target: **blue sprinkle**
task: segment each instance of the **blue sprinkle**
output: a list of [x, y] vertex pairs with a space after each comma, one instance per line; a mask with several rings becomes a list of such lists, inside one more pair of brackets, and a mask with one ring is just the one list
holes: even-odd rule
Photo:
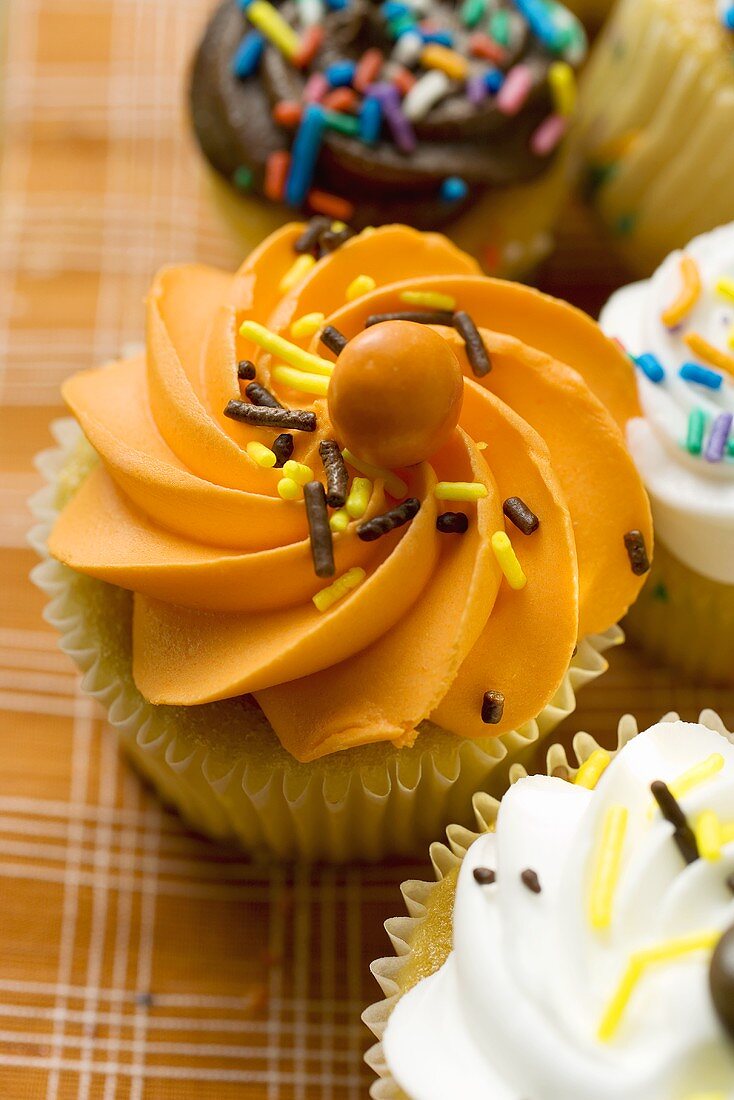
[[340, 60], [329, 65], [325, 70], [324, 74], [329, 84], [333, 88], [347, 86], [351, 85], [356, 71], [356, 63], [348, 60]]
[[719, 373], [692, 362], [684, 364], [680, 369], [679, 376], [686, 381], [702, 385], [713, 390], [719, 390], [723, 382], [723, 376]]
[[349, 5], [349, 0], [326, 0], [328, 9], [332, 11], [341, 11], [346, 9]]
[[649, 352], [633, 358], [635, 362], [649, 380], [655, 383], [660, 383], [665, 377], [665, 372], [662, 366], [656, 357]]
[[285, 199], [288, 204], [295, 207], [302, 205], [310, 189], [320, 150], [325, 126], [325, 116], [323, 108], [315, 104], [309, 104], [304, 113], [292, 146], [290, 169], [285, 190]]
[[524, 17], [533, 33], [550, 49], [556, 51], [563, 48], [565, 35], [556, 25], [551, 17], [548, 9], [542, 0], [514, 0], [515, 6], [520, 14]]
[[246, 11], [254, 0], [237, 0], [238, 7], [242, 11]]
[[410, 8], [399, 0], [386, 0], [381, 9], [386, 20], [392, 20], [412, 14]]
[[372, 145], [376, 144], [380, 136], [382, 125], [382, 108], [380, 102], [377, 98], [367, 95], [364, 100], [359, 112], [359, 122], [360, 126], [359, 137], [365, 144]]
[[232, 72], [236, 78], [243, 80], [253, 75], [258, 69], [265, 45], [265, 37], [257, 31], [250, 31], [242, 40], [236, 51], [232, 61]]
[[485, 84], [490, 93], [495, 94], [500, 90], [504, 82], [504, 75], [497, 67], [490, 67], [484, 75]]
[[439, 44], [449, 48], [453, 48], [454, 42], [453, 36], [450, 32], [442, 30], [427, 32], [420, 32], [421, 38], [425, 44]]
[[449, 203], [459, 202], [465, 198], [469, 190], [466, 181], [459, 177], [453, 176], [445, 179], [442, 183], [440, 189], [440, 197], [442, 201]]
[[726, 29], [734, 31], [734, 3], [724, 11], [722, 15], [722, 23]]

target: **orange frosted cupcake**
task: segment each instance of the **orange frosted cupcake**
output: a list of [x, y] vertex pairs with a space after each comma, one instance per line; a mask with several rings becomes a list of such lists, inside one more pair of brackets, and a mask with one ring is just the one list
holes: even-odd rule
[[474, 262], [444, 238], [395, 225], [339, 240], [318, 222], [288, 226], [264, 242], [235, 276], [195, 265], [163, 269], [148, 296], [146, 354], [75, 375], [63, 390], [85, 438], [79, 449], [67, 424], [62, 449], [42, 462], [52, 485], [36, 506], [45, 523], [37, 540], [47, 558], [35, 578], [53, 598], [48, 614], [86, 674], [85, 686], [106, 704], [128, 750], [166, 796], [205, 832], [283, 853], [341, 859], [409, 851], [446, 822], [468, 814], [470, 793], [484, 785], [502, 789], [509, 768], [574, 707], [574, 688], [606, 667], [600, 653], [619, 637], [613, 626], [637, 595], [652, 546], [648, 501], [622, 438], [624, 423], [638, 411], [631, 364], [587, 316], [530, 289], [481, 277]]

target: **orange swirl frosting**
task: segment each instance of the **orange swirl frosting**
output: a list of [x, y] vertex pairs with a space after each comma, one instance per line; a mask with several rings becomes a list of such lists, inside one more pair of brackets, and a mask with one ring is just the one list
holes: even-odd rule
[[[148, 298], [146, 354], [75, 375], [64, 386], [64, 397], [101, 460], [61, 514], [49, 540], [52, 554], [76, 570], [133, 591], [133, 673], [140, 692], [153, 703], [195, 705], [252, 692], [287, 750], [301, 762], [372, 741], [413, 742], [419, 722], [429, 717], [462, 738], [484, 738], [516, 728], [537, 715], [559, 689], [579, 637], [614, 625], [635, 598], [644, 578], [632, 571], [623, 536], [638, 530], [650, 549], [653, 535], [647, 498], [624, 444], [624, 423], [639, 412], [631, 364], [585, 314], [529, 288], [482, 277], [473, 261], [443, 237], [392, 225], [352, 237], [336, 251], [293, 268], [302, 225], [288, 225], [264, 242], [234, 277], [202, 266], [171, 267], [159, 272]], [[395, 396], [419, 463], [389, 473], [369, 470], [365, 513], [333, 534], [334, 577], [316, 576], [304, 499], [282, 499], [278, 487], [285, 473], [256, 461], [283, 430], [238, 422], [223, 414], [231, 399], [246, 401], [237, 363], [252, 361], [258, 381], [286, 407], [315, 413], [316, 431], [293, 431], [295, 461], [311, 468], [313, 480], [325, 480], [318, 444], [331, 439], [346, 449], [349, 478], [364, 477], [366, 451], [381, 451], [379, 386], [363, 389], [373, 376]], [[460, 329], [437, 325], [449, 374], [433, 377], [431, 344], [424, 363], [385, 339], [362, 336], [368, 316], [446, 299], [475, 322], [491, 362], [491, 372], [475, 376]], [[324, 383], [311, 383], [318, 397], [290, 387], [293, 376], [252, 338], [252, 321], [314, 355]], [[357, 535], [361, 524], [394, 508], [402, 497], [416, 498], [421, 507], [409, 522], [370, 542]], [[491, 537], [505, 530], [527, 583], [519, 589], [508, 583]], [[541, 520], [528, 536], [503, 517], [503, 501], [519, 496]], [[365, 355], [341, 366], [319, 337], [330, 324]], [[346, 573], [356, 584], [322, 611], [312, 598]], [[473, 483], [474, 500], [452, 503], [435, 490], [439, 482]], [[468, 515], [465, 534], [444, 533], [436, 518], [448, 509]], [[482, 715], [485, 692], [504, 701], [501, 717]], [[428, 422], [444, 414], [436, 406], [445, 382], [447, 419], [440, 430]], [[463, 402], [449, 373], [456, 359], [463, 375]], [[400, 444], [399, 418], [388, 429]]]

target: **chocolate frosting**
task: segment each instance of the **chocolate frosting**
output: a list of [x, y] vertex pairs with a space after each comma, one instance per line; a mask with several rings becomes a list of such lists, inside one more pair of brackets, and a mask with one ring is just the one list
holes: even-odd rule
[[[352, 222], [356, 227], [400, 220], [424, 229], [442, 225], [472, 204], [489, 188], [528, 181], [544, 171], [552, 157], [532, 153], [529, 138], [554, 109], [547, 78], [549, 65], [561, 55], [548, 49], [514, 13], [518, 29], [501, 67], [506, 72], [520, 61], [533, 71], [533, 88], [519, 112], [511, 117], [500, 111], [492, 95], [477, 105], [470, 101], [461, 82], [413, 126], [418, 144], [414, 151], [406, 155], [393, 143], [386, 126], [377, 145], [367, 145], [358, 138], [327, 130], [318, 160], [314, 187], [346, 198], [356, 206]], [[369, 0], [353, 0], [348, 7], [324, 14], [325, 41], [311, 66], [301, 72], [268, 42], [257, 73], [243, 81], [234, 75], [231, 62], [242, 39], [251, 27], [236, 0], [224, 0], [210, 21], [195, 58], [190, 91], [192, 122], [202, 150], [215, 169], [230, 180], [242, 165], [252, 169], [254, 190], [262, 192], [267, 160], [273, 152], [290, 150], [294, 134], [273, 122], [272, 109], [280, 100], [300, 101], [307, 77], [339, 60], [358, 61], [368, 48], [379, 47], [388, 59], [395, 45], [380, 5]], [[428, 14], [461, 43], [469, 34], [453, 4], [440, 2]], [[441, 182], [457, 175], [469, 185], [466, 197], [453, 203], [440, 197]], [[297, 6], [289, 1], [278, 9], [286, 20], [300, 31]], [[472, 62], [472, 72], [487, 71], [488, 62]], [[515, 6], [503, 1], [502, 6], [515, 13]]]

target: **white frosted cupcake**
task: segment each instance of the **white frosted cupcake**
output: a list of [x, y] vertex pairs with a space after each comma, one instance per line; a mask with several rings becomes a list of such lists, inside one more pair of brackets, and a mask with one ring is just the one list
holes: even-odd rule
[[702, 682], [734, 683], [734, 334], [734, 222], [692, 241], [683, 251], [672, 253], [649, 280], [633, 284], [614, 294], [602, 312], [601, 325], [608, 334], [620, 340], [638, 362], [638, 387], [644, 415], [627, 425], [627, 441], [652, 501], [656, 533], [656, 555], [650, 578], [628, 623], [630, 635], [656, 656]]
[[[701, 716], [717, 728], [667, 720], [634, 738], [612, 758], [595, 749], [572, 782], [549, 775], [522, 778], [488, 814], [485, 831], [468, 846], [472, 836], [454, 832], [451, 845], [463, 855], [453, 905], [444, 883], [422, 898], [425, 917], [389, 927], [394, 942], [409, 938], [408, 955], [391, 968], [381, 959], [374, 970], [391, 997], [366, 1016], [383, 1041], [370, 1057], [382, 1076], [372, 1096], [431, 1100], [491, 1098], [495, 1100], [685, 1100], [734, 1096], [734, 825], [734, 743], [711, 713]], [[441, 919], [453, 907], [453, 940], [446, 958]], [[406, 896], [415, 896], [414, 884], [405, 885]], [[621, 726], [622, 741], [632, 730]]]

